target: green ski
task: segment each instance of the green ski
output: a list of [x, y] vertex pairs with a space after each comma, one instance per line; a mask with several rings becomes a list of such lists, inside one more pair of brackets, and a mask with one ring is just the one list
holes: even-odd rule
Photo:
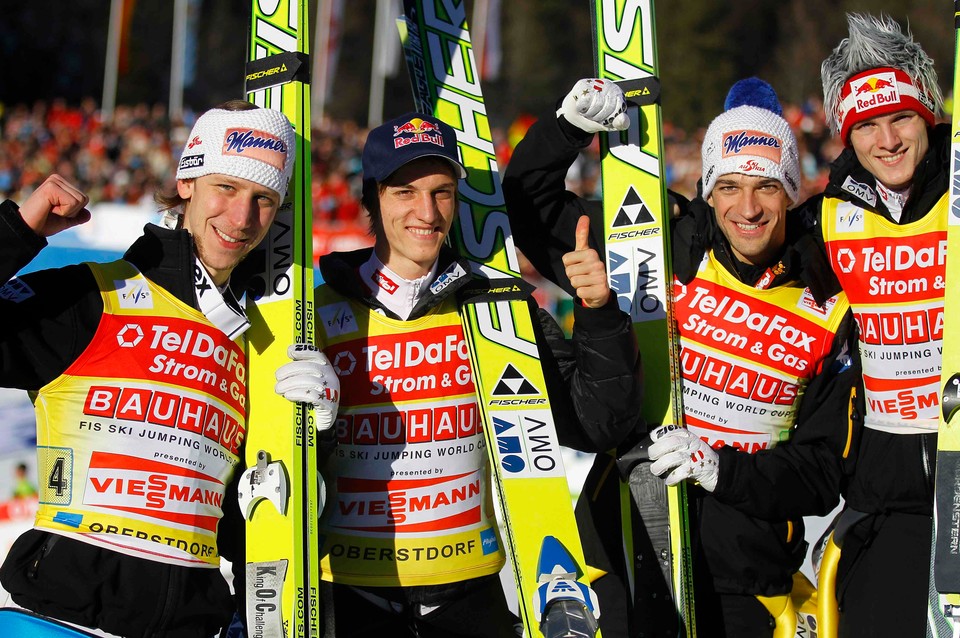
[[[943, 345], [941, 379], [941, 410], [938, 440], [935, 503], [935, 539], [932, 559], [935, 589], [940, 595], [940, 611], [953, 627], [954, 635], [960, 626], [960, 516], [957, 509], [957, 495], [960, 491], [960, 419], [957, 415], [960, 404], [960, 330], [948, 329], [943, 331]], [[953, 178], [950, 183], [944, 289], [948, 291], [960, 281], [960, 111], [955, 104], [952, 117], [951, 172]], [[960, 88], [960, 14], [960, 2], [954, 2], [955, 54], [954, 77], [954, 96]], [[943, 326], [956, 325], [960, 316], [960, 297], [948, 293], [944, 297]]]
[[[669, 214], [663, 180], [661, 124], [654, 5], [653, 1], [594, 0], [597, 77], [620, 82], [630, 106], [631, 125], [628, 131], [600, 134], [605, 250], [611, 289], [617, 294], [621, 309], [632, 316], [644, 363], [645, 396], [644, 416], [649, 424], [683, 424], [682, 395], [670, 289], [673, 279], [670, 256]], [[629, 486], [621, 485], [621, 499], [626, 502], [631, 491], [673, 593], [683, 632], [688, 636], [696, 635], [693, 601], [692, 571], [685, 485], [667, 488], [635, 460], [623, 464], [630, 473]], [[624, 542], [631, 543], [632, 530], [626, 530]], [[628, 512], [628, 503], [622, 502], [622, 508]]]
[[[521, 617], [527, 636], [592, 636], [596, 634], [595, 596], [585, 583], [582, 550], [529, 312], [524, 300], [530, 287], [519, 276], [519, 263], [506, 216], [492, 139], [466, 19], [466, 3], [461, 0], [405, 0], [405, 17], [398, 21], [418, 111], [433, 114], [457, 130], [461, 157], [469, 175], [460, 185], [460, 216], [450, 236], [454, 246], [474, 264], [474, 272], [487, 278], [484, 293], [462, 308], [462, 320], [469, 348], [497, 499], [503, 518], [507, 552], [517, 587]], [[525, 390], [507, 397], [501, 388], [519, 376], [526, 380]]]
[[247, 99], [261, 107], [282, 111], [292, 123], [297, 135], [296, 161], [287, 196], [262, 246], [263, 268], [256, 279], [260, 286], [248, 299], [247, 310], [253, 325], [248, 333], [249, 415], [246, 455], [247, 470], [240, 481], [240, 501], [247, 519], [246, 544], [246, 627], [249, 638], [307, 638], [321, 635], [321, 610], [317, 528], [318, 504], [317, 435], [311, 406], [291, 403], [274, 392], [274, 371], [287, 361], [287, 347], [295, 343], [314, 344], [314, 333], [310, 143], [310, 99], [308, 49], [309, 27], [307, 0], [253, 0], [246, 74]]

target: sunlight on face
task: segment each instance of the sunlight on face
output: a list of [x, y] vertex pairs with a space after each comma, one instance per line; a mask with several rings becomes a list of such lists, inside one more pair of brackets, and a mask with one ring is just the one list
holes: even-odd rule
[[915, 170], [928, 150], [929, 142], [926, 122], [917, 112], [910, 110], [905, 110], [894, 113], [875, 117], [854, 124], [850, 133], [850, 142], [860, 163], [881, 183], [892, 190], [901, 191], [908, 187], [912, 182]]
[[262, 241], [275, 217], [280, 204], [280, 195], [274, 191], [249, 180], [218, 174], [212, 174], [189, 180], [178, 180], [177, 190], [181, 197], [188, 200], [184, 207], [184, 227], [192, 235], [198, 257], [207, 269], [215, 284], [220, 285], [226, 282], [232, 271], [247, 254]]
[[786, 238], [786, 215], [790, 200], [781, 183], [771, 178], [738, 174], [725, 174], [719, 178], [707, 201], [714, 209], [719, 228], [728, 241], [737, 259], [744, 263], [759, 266], [767, 266], [781, 249]]
[[415, 160], [401, 167], [385, 180], [379, 196], [380, 226], [375, 246], [376, 254], [385, 265], [400, 276], [412, 280], [427, 274], [438, 257], [440, 249], [448, 234], [456, 213], [457, 195], [457, 180], [450, 163], [442, 159], [427, 157]]

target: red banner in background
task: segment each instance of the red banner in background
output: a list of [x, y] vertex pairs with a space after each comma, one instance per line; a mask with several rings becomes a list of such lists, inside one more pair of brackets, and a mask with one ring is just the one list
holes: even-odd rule
[[16, 521], [33, 521], [38, 507], [38, 497], [31, 497], [29, 498], [16, 498], [6, 501], [0, 503], [0, 523]]
[[315, 221], [313, 227], [313, 253], [315, 262], [322, 256], [331, 252], [342, 252], [355, 250], [374, 245], [374, 238], [368, 231], [369, 227], [364, 216], [364, 221], [350, 222], [321, 222]]

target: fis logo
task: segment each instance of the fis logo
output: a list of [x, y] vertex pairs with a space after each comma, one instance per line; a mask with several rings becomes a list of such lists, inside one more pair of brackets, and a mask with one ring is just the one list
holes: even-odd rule
[[195, 137], [191, 139], [187, 145], [188, 150], [189, 149], [193, 149], [194, 147], [202, 144], [202, 141], [199, 136], [195, 136]]
[[836, 216], [836, 229], [838, 233], [856, 233], [864, 231], [865, 215], [863, 209], [850, 203], [844, 202], [837, 207]]
[[135, 309], [148, 309], [153, 308], [152, 298], [148, 286], [142, 282], [125, 280], [115, 280], [114, 284], [116, 288], [120, 308]]
[[354, 332], [358, 329], [357, 322], [352, 310], [347, 302], [339, 302], [319, 307], [317, 312], [320, 318], [323, 327], [328, 337], [333, 337]]

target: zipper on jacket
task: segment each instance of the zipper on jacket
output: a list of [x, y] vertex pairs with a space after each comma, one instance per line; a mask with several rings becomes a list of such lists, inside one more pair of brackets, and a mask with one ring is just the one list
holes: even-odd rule
[[26, 575], [31, 579], [36, 579], [38, 575], [40, 564], [44, 558], [52, 549], [60, 537], [52, 534], [45, 539], [35, 560], [28, 570]]
[[927, 435], [920, 435], [920, 440], [922, 455], [922, 460], [924, 475], [928, 487], [930, 487], [932, 493], [933, 477], [933, 473], [930, 460], [929, 450], [927, 444]]

